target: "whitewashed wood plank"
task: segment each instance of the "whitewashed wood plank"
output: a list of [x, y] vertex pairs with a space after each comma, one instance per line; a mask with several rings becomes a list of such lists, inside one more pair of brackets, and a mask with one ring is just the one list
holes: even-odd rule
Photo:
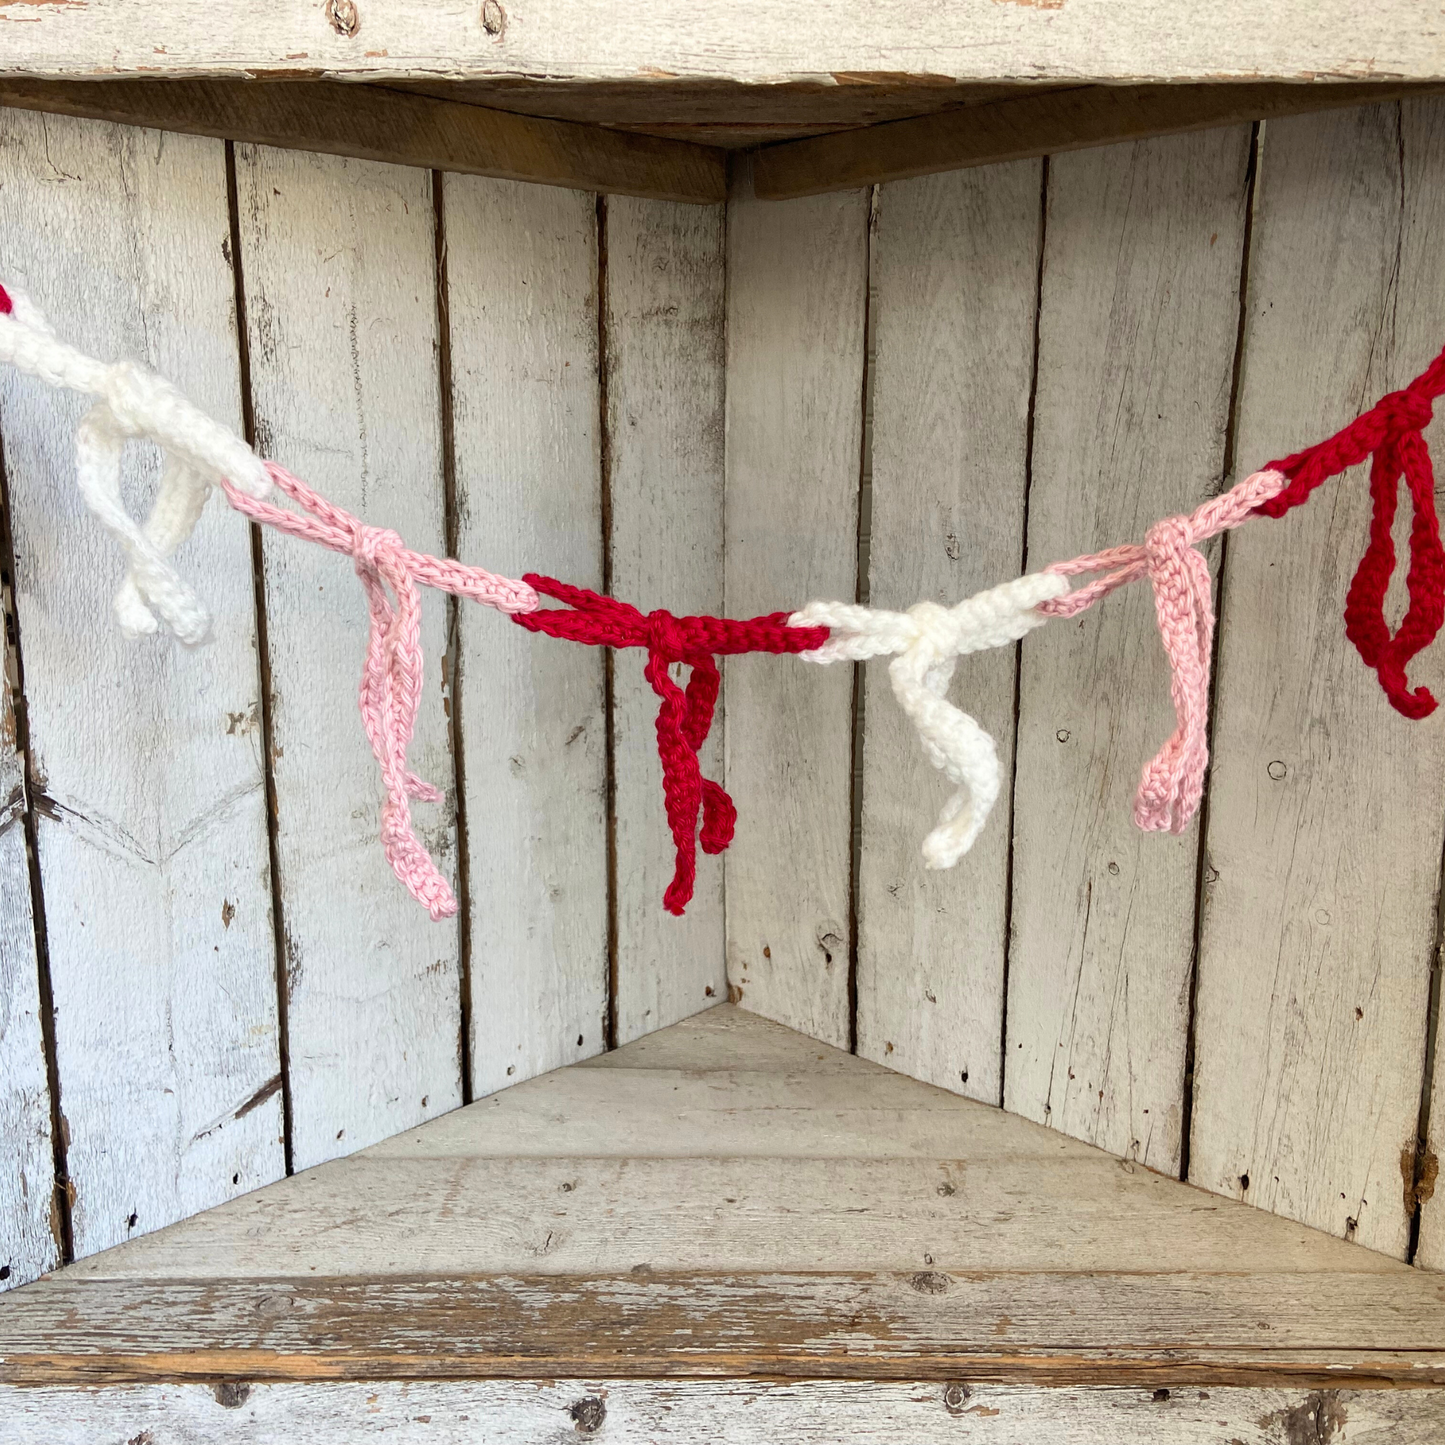
[[[1410, 1231], [1400, 1164], [1416, 1133], [1445, 807], [1445, 745], [1437, 718], [1415, 725], [1396, 715], [1344, 636], [1341, 616], [1347, 586], [1367, 537], [1368, 481], [1363, 468], [1336, 482], [1284, 521], [1252, 525], [1231, 538], [1225, 588], [1198, 995], [1196, 1087], [1190, 1174], [1194, 1181], [1400, 1256]], [[1445, 337], [1445, 148], [1445, 112], [1438, 102], [1401, 109], [1395, 105], [1271, 123], [1263, 140], [1237, 435], [1240, 473], [1325, 436], [1425, 367]], [[1410, 670], [1439, 694], [1445, 677], [1437, 647]]]
[[731, 1070], [613, 1068], [601, 1083], [593, 1069], [559, 1071], [449, 1115], [432, 1128], [418, 1129], [371, 1147], [368, 1158], [430, 1158], [571, 1155], [673, 1157], [916, 1158], [925, 1154], [966, 1157], [975, 1163], [999, 1155], [1058, 1159], [1082, 1156], [1088, 1145], [971, 1100], [916, 1090], [914, 1080], [889, 1072], [782, 1072], [741, 1067]]
[[[723, 611], [724, 367], [724, 210], [613, 197], [606, 203], [606, 396], [612, 593], [645, 611], [660, 607], [679, 615]], [[643, 676], [644, 653], [630, 650], [616, 655], [613, 690], [617, 941], [615, 1014], [617, 1043], [669, 1025], [726, 996], [721, 863], [701, 858], [696, 891], [682, 920], [666, 913], [660, 899], [674, 872], [675, 852], [665, 816], [655, 728], [659, 700]], [[719, 715], [701, 759], [706, 776], [721, 780], [723, 723]]]
[[510, 0], [497, 17], [458, 0], [391, 0], [390, 4], [319, 9], [306, 0], [272, 0], [209, 17], [170, 0], [138, 27], [126, 0], [92, 0], [84, 6], [44, 5], [5, 18], [6, 68], [40, 74], [337, 74], [355, 77], [545, 76], [553, 81], [655, 78], [658, 85], [693, 78], [760, 84], [876, 81], [1006, 77], [1123, 80], [1323, 79], [1442, 76], [1442, 18], [1407, 0], [1384, 0], [1364, 10], [1353, 0], [1282, 0], [1265, 8], [1239, 0], [1181, 6], [1177, 0], [1071, 0], [1070, 4], [999, 5], [990, 0], [960, 0], [942, 9], [926, 0], [876, 0], [864, 17], [850, 0], [820, 0], [806, 7], [780, 7], [756, 0], [725, 7], [685, 7], [649, 0], [630, 11], [626, 26], [585, 0]]
[[1198, 1190], [1134, 1165], [1128, 1174], [1111, 1155], [1071, 1156], [1052, 1159], [1009, 1155], [972, 1162], [967, 1156], [900, 1158], [680, 1158], [560, 1156], [444, 1159], [351, 1156], [293, 1177], [75, 1266], [83, 1278], [438, 1277], [517, 1272], [556, 1276], [624, 1274], [640, 1264], [659, 1271], [1010, 1271], [1018, 1274], [1069, 1271], [1166, 1273], [1173, 1269], [1268, 1273], [1318, 1269], [1321, 1236], [1301, 1225]]
[[28, 802], [23, 758], [17, 750], [15, 719], [8, 680], [0, 689], [0, 1161], [0, 1290], [15, 1288], [54, 1267], [60, 1260], [60, 1220], [54, 1188], [55, 1177], [50, 1096], [43, 1042], [39, 974], [25, 833]]
[[[1042, 164], [1026, 162], [881, 187], [873, 261], [876, 356], [873, 363], [872, 496], [869, 599], [874, 606], [905, 609], [923, 597], [949, 604], [1022, 570], [1027, 450], [1038, 274]], [[923, 868], [920, 843], [948, 791], [893, 697], [885, 660], [866, 668], [858, 960], [857, 1039], [859, 1053], [941, 1086], [993, 1104], [1000, 1100], [1009, 855], [1008, 799], [963, 864], [942, 872]], [[961, 660], [952, 692], [995, 738], [1006, 777], [1012, 770], [1016, 652], [1009, 648]]]
[[467, 1445], [480, 1439], [542, 1445], [593, 1433], [624, 1445], [743, 1445], [823, 1445], [845, 1435], [856, 1445], [948, 1445], [975, 1432], [994, 1445], [1218, 1445], [1288, 1445], [1336, 1439], [1355, 1445], [1433, 1445], [1445, 1427], [1445, 1390], [1176, 1389], [975, 1384], [942, 1382], [565, 1379], [552, 1381], [265, 1383], [131, 1385], [109, 1389], [0, 1387], [0, 1444], [94, 1445], [98, 1439], [153, 1440], [158, 1445], [343, 1445], [373, 1439], [429, 1445]]
[[738, 1006], [724, 1003], [659, 1032], [640, 1037], [624, 1047], [587, 1061], [588, 1068], [684, 1069], [692, 1073], [739, 1070], [793, 1074], [825, 1068], [831, 1072], [865, 1070], [878, 1078], [892, 1073], [881, 1066], [864, 1061], [840, 1048], [819, 1042]]
[[[745, 175], [728, 209], [726, 606], [733, 617], [793, 610], [813, 599], [853, 599], [856, 593], [858, 500], [862, 438], [870, 192], [862, 191], [779, 204], [757, 202]], [[846, 664], [822, 668], [785, 657], [749, 655], [726, 660], [726, 777], [739, 814], [736, 838], [725, 857], [728, 977], [733, 1000], [826, 1042], [846, 1046], [849, 1036], [851, 786], [854, 674]]]
[[0, 1313], [0, 1382], [31, 1387], [193, 1380], [553, 1379], [586, 1371], [635, 1377], [944, 1378], [1057, 1385], [1314, 1385], [1418, 1388], [1445, 1384], [1441, 1297], [1432, 1276], [1396, 1263], [1393, 1273], [1051, 1273], [968, 1272], [668, 1274], [642, 1264], [622, 1274], [549, 1277], [526, 1271], [474, 1278], [104, 1280], [55, 1275], [11, 1296]]
[[[602, 651], [531, 634], [491, 611], [464, 606], [459, 614], [459, 680], [471, 893], [471, 1075], [478, 1095], [601, 1051], [608, 989], [604, 668]], [[602, 548], [598, 373], [597, 224], [594, 198], [581, 192], [447, 176], [445, 186], [459, 556], [513, 576], [532, 570], [581, 587], [600, 588]]]
[[[1014, 820], [1014, 879], [1004, 1106], [1162, 1171], [1178, 1172], [1181, 1157], [1184, 1071], [1199, 837], [1141, 834], [1131, 817], [1140, 770], [1174, 727], [1168, 672], [1147, 584], [1118, 593], [1074, 624], [1055, 624], [1023, 642]], [[1250, 130], [1239, 127], [1059, 157], [1050, 163], [1028, 546], [1029, 567], [1141, 538], [1155, 519], [1197, 506], [1220, 485], [1236, 341]]]
[[[74, 485], [73, 430], [84, 401], [9, 374], [0, 379], [0, 401], [16, 556], [15, 605], [26, 664], [33, 790], [47, 923], [77, 1253], [89, 1253], [276, 1178], [283, 1170], [274, 969], [249, 539], [243, 525], [219, 506], [208, 513], [180, 560], [216, 614], [215, 641], [192, 653], [159, 636], [134, 644], [122, 639], [110, 609], [122, 560], [83, 507]], [[31, 292], [63, 334], [97, 356], [137, 355], [177, 381], [204, 409], [238, 427], [241, 411], [223, 145], [217, 142], [9, 112], [0, 117], [0, 250], [6, 277]], [[130, 477], [142, 487], [155, 478], [154, 457], [130, 460]]]
[[[397, 1132], [461, 1102], [458, 928], [454, 920], [434, 924], [394, 876], [379, 847], [382, 784], [357, 711], [356, 692], [369, 631], [366, 601], [348, 559], [268, 531], [263, 539], [276, 803], [276, 840], [287, 996], [293, 1163], [303, 1168]], [[424, 171], [251, 147], [236, 148], [237, 187], [257, 448], [369, 523], [394, 529], [417, 550], [440, 554], [445, 538], [432, 181]], [[413, 804], [419, 834], [443, 871], [455, 878], [454, 772], [442, 685], [446, 605], [430, 593], [423, 600], [426, 683], [409, 758], [412, 770], [448, 793], [444, 804]]]

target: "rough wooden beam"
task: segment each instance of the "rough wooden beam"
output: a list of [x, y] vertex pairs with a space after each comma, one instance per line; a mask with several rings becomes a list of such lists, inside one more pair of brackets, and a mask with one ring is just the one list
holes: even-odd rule
[[720, 202], [725, 196], [725, 155], [711, 148], [580, 124], [520, 115], [403, 92], [332, 82], [265, 83], [227, 80], [42, 81], [0, 77], [0, 105], [11, 106], [296, 149], [601, 192], [703, 204]]
[[940, 172], [1204, 128], [1438, 92], [1441, 86], [1396, 83], [1220, 84], [1128, 87], [1092, 86], [1046, 92], [770, 146], [758, 152], [754, 170], [755, 194], [762, 199], [787, 199]]
[[587, 0], [270, 0], [226, 6], [187, 4], [179, 0], [34, 0], [0, 5], [0, 67], [35, 75], [323, 74], [351, 78], [457, 79], [506, 76], [550, 80], [722, 80], [757, 86], [832, 78], [841, 85], [958, 79], [1098, 80], [1132, 84], [1151, 81], [1445, 78], [1441, 9], [1420, 0], [1212, 0], [1209, 4], [1167, 0], [948, 0], [812, 0], [807, 5], [738, 0], [728, 4], [680, 4], [673, 0], [636, 0], [624, 9]]

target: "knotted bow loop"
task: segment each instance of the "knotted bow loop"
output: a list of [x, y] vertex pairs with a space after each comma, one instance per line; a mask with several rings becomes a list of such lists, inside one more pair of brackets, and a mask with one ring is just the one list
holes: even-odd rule
[[802, 654], [805, 660], [827, 663], [897, 653], [888, 670], [894, 695], [916, 729], [927, 757], [956, 786], [933, 830], [925, 838], [922, 850], [928, 868], [949, 868], [972, 847], [996, 800], [1001, 786], [1001, 771], [993, 739], [974, 719], [946, 699], [958, 656], [1015, 642], [1048, 619], [1042, 604], [1067, 592], [1068, 584], [1062, 576], [1037, 572], [987, 590], [950, 607], [924, 600], [902, 614], [856, 604], [813, 602], [788, 620], [793, 629], [830, 628], [827, 642]]
[[444, 794], [408, 770], [407, 755], [420, 705], [424, 677], [419, 584], [435, 587], [513, 613], [538, 604], [537, 593], [524, 583], [408, 549], [397, 532], [367, 524], [333, 504], [284, 469], [270, 462], [264, 464], [270, 480], [304, 511], [296, 512], [254, 498], [226, 481], [222, 484], [229, 504], [253, 520], [351, 557], [368, 601], [370, 628], [358, 699], [363, 725], [382, 777], [384, 792], [380, 828], [384, 854], [396, 875], [436, 921], [457, 913], [457, 902], [451, 888], [414, 832], [409, 800], [440, 802]]
[[1052, 565], [1048, 571], [1065, 577], [1103, 571], [1106, 575], [1059, 598], [1041, 603], [1038, 611], [1054, 617], [1073, 617], [1118, 587], [1147, 575], [1152, 585], [1160, 634], [1171, 668], [1171, 694], [1176, 714], [1176, 730], [1143, 770], [1134, 808], [1135, 823], [1144, 830], [1181, 832], [1199, 807], [1208, 760], [1208, 705], [1214, 623], [1209, 567], [1196, 544], [1235, 526], [1284, 488], [1288, 481], [1278, 470], [1253, 473], [1224, 494], [1208, 501], [1191, 514], [1163, 519], [1150, 527], [1142, 544], [1128, 544]]
[[[825, 643], [826, 629], [790, 629], [782, 612], [740, 621], [699, 615], [679, 617], [662, 610], [644, 614], [624, 602], [531, 573], [523, 579], [540, 593], [566, 604], [567, 609], [545, 609], [518, 616], [513, 620], [530, 630], [591, 645], [644, 648], [649, 655], [644, 674], [660, 700], [656, 731], [662, 768], [665, 809], [675, 848], [675, 873], [663, 896], [666, 910], [681, 917], [694, 892], [697, 842], [710, 855], [724, 851], [733, 839], [737, 808], [720, 784], [703, 776], [698, 755], [709, 733], [721, 681], [714, 657], [758, 651], [777, 654], [800, 653]], [[671, 664], [687, 665], [691, 672], [685, 691], [670, 675]]]
[[[87, 506], [120, 546], [127, 559], [126, 575], [113, 604], [124, 633], [133, 637], [166, 628], [188, 645], [205, 641], [211, 624], [208, 612], [169, 559], [194, 529], [213, 485], [228, 475], [244, 490], [260, 497], [270, 488], [260, 461], [238, 436], [203, 413], [163, 377], [136, 361], [101, 364], [58, 339], [37, 307], [22, 293], [0, 287], [0, 359], [49, 383], [93, 395], [97, 400], [80, 422], [76, 436], [77, 479]], [[121, 466], [126, 443], [135, 439], [149, 440], [162, 449], [164, 464], [155, 502], [143, 525], [130, 515], [121, 492]]]
[[[1275, 518], [1301, 503], [1324, 481], [1372, 456], [1370, 479], [1372, 510], [1368, 543], [1348, 591], [1345, 613], [1346, 633], [1365, 663], [1375, 671], [1391, 705], [1408, 718], [1419, 719], [1434, 711], [1437, 701], [1425, 686], [1410, 690], [1405, 673], [1409, 661], [1435, 638], [1445, 620], [1445, 560], [1435, 508], [1433, 466], [1422, 433], [1433, 417], [1433, 401], [1445, 391], [1445, 354], [1443, 350], [1428, 369], [1403, 389], [1387, 394], [1374, 407], [1325, 441], [1271, 465], [1290, 479], [1288, 485], [1258, 510]], [[1392, 535], [1400, 477], [1404, 477], [1413, 505], [1407, 589], [1409, 601], [1405, 617], [1392, 635], [1383, 608], [1397, 562]]]

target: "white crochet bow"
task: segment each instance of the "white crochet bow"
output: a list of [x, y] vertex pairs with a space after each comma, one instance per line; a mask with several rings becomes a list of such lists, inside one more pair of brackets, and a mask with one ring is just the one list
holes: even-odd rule
[[[162, 623], [188, 645], [203, 642], [209, 633], [210, 614], [168, 559], [193, 530], [212, 487], [226, 477], [250, 496], [262, 498], [272, 485], [261, 461], [239, 436], [204, 414], [163, 378], [138, 362], [101, 363], [57, 339], [41, 312], [21, 291], [5, 283], [14, 311], [0, 315], [0, 360], [39, 378], [99, 398], [79, 423], [76, 442], [78, 484], [88, 507], [111, 533], [127, 556], [127, 572], [113, 604], [122, 628], [129, 637], [155, 632]], [[147, 438], [162, 448], [165, 460], [156, 500], [143, 526], [130, 515], [121, 495], [121, 459], [126, 441]]]
[[996, 801], [1001, 787], [1001, 771], [994, 741], [974, 718], [949, 702], [946, 696], [958, 656], [1012, 643], [1049, 619], [1036, 610], [1039, 604], [1069, 591], [1068, 579], [1054, 573], [1037, 572], [980, 592], [950, 608], [924, 600], [902, 614], [854, 604], [815, 602], [789, 617], [790, 626], [828, 626], [832, 635], [822, 647], [799, 655], [805, 660], [828, 663], [897, 653], [889, 669], [893, 693], [917, 730], [929, 760], [957, 786], [921, 849], [928, 868], [949, 868], [971, 848]]

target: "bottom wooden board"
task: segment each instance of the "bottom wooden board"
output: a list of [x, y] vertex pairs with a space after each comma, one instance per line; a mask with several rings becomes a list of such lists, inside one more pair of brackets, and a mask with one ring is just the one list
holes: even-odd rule
[[540, 1382], [405, 1383], [142, 1385], [103, 1390], [0, 1388], [0, 1445], [91, 1445], [113, 1441], [147, 1445], [341, 1445], [383, 1438], [393, 1445], [473, 1445], [483, 1442], [550, 1445], [589, 1435], [619, 1445], [741, 1445], [819, 1445], [845, 1438], [853, 1445], [934, 1445], [979, 1439], [995, 1445], [1319, 1445], [1435, 1445], [1445, 1433], [1445, 1390], [1389, 1391], [1225, 1389], [1057, 1389], [948, 1381], [902, 1382], [633, 1381], [570, 1379]]
[[1445, 1385], [1445, 1280], [1419, 1272], [1238, 1274], [954, 1273], [928, 1268], [905, 1274], [668, 1274], [641, 1265], [622, 1277], [499, 1275], [461, 1279], [86, 1280], [70, 1270], [14, 1292], [0, 1308], [0, 1384], [32, 1387], [230, 1379], [260, 1382], [553, 1379], [566, 1376], [911, 1379], [924, 1374], [1008, 1384], [1299, 1388]]

